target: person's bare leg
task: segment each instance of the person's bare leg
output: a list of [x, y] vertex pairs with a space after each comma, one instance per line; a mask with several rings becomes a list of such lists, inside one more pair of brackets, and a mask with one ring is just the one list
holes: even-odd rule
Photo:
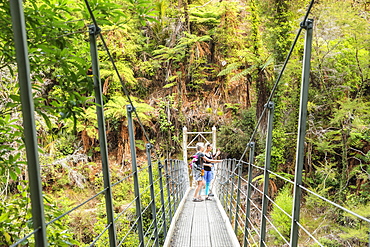
[[199, 198], [200, 196], [199, 197], [199, 192], [201, 188], [202, 184], [202, 181], [197, 181], [197, 186], [194, 193], [194, 198]]
[[196, 197], [200, 199], [203, 200], [200, 194], [201, 190], [205, 183], [205, 181], [203, 180], [201, 181], [199, 181], [197, 189], [198, 189], [198, 197]]

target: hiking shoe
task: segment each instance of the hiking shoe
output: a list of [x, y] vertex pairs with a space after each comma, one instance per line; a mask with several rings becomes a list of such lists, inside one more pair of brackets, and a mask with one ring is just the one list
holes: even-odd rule
[[191, 201], [196, 202], [201, 202], [204, 201], [198, 198], [193, 198], [193, 200]]
[[208, 196], [214, 196], [214, 194], [213, 193], [209, 193]]

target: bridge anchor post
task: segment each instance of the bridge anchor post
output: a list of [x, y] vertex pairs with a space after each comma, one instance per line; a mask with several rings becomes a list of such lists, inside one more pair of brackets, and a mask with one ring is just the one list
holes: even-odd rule
[[266, 218], [267, 216], [268, 198], [269, 174], [271, 157], [272, 137], [273, 126], [274, 108], [274, 103], [271, 101], [264, 106], [269, 110], [268, 113], [268, 125], [266, 141], [265, 159], [264, 174], [263, 196], [262, 201], [261, 225], [260, 234], [260, 246], [265, 246], [266, 230]]
[[136, 154], [136, 150], [134, 134], [133, 123], [132, 114], [135, 110], [135, 108], [131, 105], [127, 105], [128, 128], [129, 133], [130, 147], [132, 162], [132, 166], [134, 181], [134, 189], [136, 205], [136, 215], [138, 219], [138, 233], [140, 242], [139, 247], [144, 247], [145, 246], [144, 242], [143, 219], [142, 221], [141, 199], [139, 186], [139, 182], [137, 165]]
[[299, 119], [296, 155], [296, 160], [293, 201], [292, 218], [290, 241], [290, 247], [296, 247], [298, 244], [298, 238], [299, 226], [298, 224], [300, 216], [301, 186], [302, 184], [302, 175], [304, 159], [304, 146], [306, 131], [307, 106], [308, 100], [308, 88], [309, 82], [310, 64], [312, 43], [313, 29], [313, 19], [307, 19], [305, 23], [301, 23], [302, 28], [306, 29], [304, 52], [301, 87]]
[[94, 86], [96, 106], [96, 111], [98, 122], [98, 129], [99, 137], [100, 149], [102, 164], [103, 180], [105, 191], [106, 208], [108, 229], [110, 246], [117, 246], [116, 230], [114, 220], [113, 203], [111, 187], [109, 167], [107, 141], [104, 114], [101, 84], [100, 78], [99, 63], [96, 41], [96, 36], [100, 33], [101, 29], [94, 25], [90, 25], [89, 28], [90, 50], [92, 63], [92, 67]]

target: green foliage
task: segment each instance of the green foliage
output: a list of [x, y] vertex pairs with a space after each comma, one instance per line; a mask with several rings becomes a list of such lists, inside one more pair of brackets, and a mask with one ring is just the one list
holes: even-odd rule
[[[359, 246], [368, 244], [368, 223], [362, 220], [350, 213], [344, 212], [342, 216], [342, 222], [343, 226], [339, 228], [344, 232], [340, 236], [344, 241], [353, 243]], [[367, 218], [370, 216], [370, 205], [363, 205], [359, 204], [350, 207], [349, 209], [353, 212]]]
[[[126, 118], [127, 114], [127, 111], [126, 106], [130, 104], [128, 100], [125, 97], [121, 96], [116, 96], [114, 97], [113, 97], [105, 104], [107, 120], [121, 119]], [[143, 102], [135, 97], [131, 97], [132, 102], [135, 108], [136, 112], [143, 123], [144, 124], [149, 125], [150, 121], [153, 119], [154, 115], [154, 108], [146, 103]], [[135, 120], [136, 115], [134, 113], [133, 116]]]
[[[288, 51], [293, 35], [298, 27], [305, 1], [249, 1], [242, 4], [235, 2], [183, 2], [135, 0], [118, 1], [92, 0], [90, 4], [123, 80], [130, 92], [139, 117], [159, 146], [174, 153], [178, 152], [181, 126], [185, 123], [204, 129], [214, 125], [221, 126], [218, 138], [220, 146], [227, 156], [237, 158], [243, 153], [255, 126], [255, 108], [259, 106]], [[308, 114], [305, 168], [305, 183], [316, 193], [339, 202], [346, 201], [351, 209], [367, 213], [369, 198], [370, 151], [369, 86], [369, 13], [364, 10], [364, 1], [323, 1], [315, 2], [311, 15], [315, 22]], [[57, 194], [71, 185], [69, 172], [80, 171], [88, 180], [85, 185], [89, 193], [102, 185], [102, 178], [95, 175], [96, 164], [72, 164], [69, 171], [59, 165], [45, 166], [76, 153], [81, 147], [82, 138], [87, 138], [92, 148], [86, 151], [92, 161], [97, 159], [98, 144], [96, 112], [93, 100], [93, 85], [91, 77], [87, 76], [90, 66], [87, 26], [92, 23], [84, 2], [68, 0], [38, 0], [24, 2], [39, 147], [43, 152], [40, 158], [45, 190]], [[0, 172], [1, 213], [0, 230], [0, 245], [8, 245], [31, 230], [30, 223], [29, 200], [23, 188], [17, 186], [20, 178], [26, 175], [24, 167], [25, 154], [20, 113], [21, 108], [15, 61], [14, 42], [8, 1], [0, 2], [0, 21], [3, 25], [0, 35]], [[273, 100], [276, 106], [271, 166], [278, 174], [293, 175], [303, 44], [302, 35]], [[50, 243], [57, 246], [82, 245], [104, 230], [106, 222], [103, 198], [91, 216], [85, 211], [47, 228]], [[98, 40], [107, 129], [112, 142], [123, 135], [121, 126], [126, 126], [126, 106], [128, 102], [122, 93], [122, 86]], [[318, 230], [319, 238], [325, 246], [337, 246], [346, 241], [359, 245], [363, 244], [366, 233], [361, 222], [342, 213], [339, 222], [334, 222], [337, 212], [313, 196], [305, 195], [304, 205], [308, 215], [316, 213], [319, 219], [328, 219], [327, 228], [332, 228], [335, 238], [327, 239], [324, 230]], [[125, 205], [133, 199], [132, 180], [116, 185], [114, 204]], [[117, 226], [119, 239], [123, 238], [133, 224], [134, 209], [130, 208], [122, 217]], [[47, 217], [54, 217], [69, 208], [68, 194], [58, 199], [67, 201], [55, 208], [53, 202], [46, 202]], [[264, 134], [258, 130], [255, 140], [257, 144], [257, 164], [263, 164]], [[87, 234], [73, 234], [65, 228], [68, 224], [82, 228], [89, 229]], [[139, 243], [135, 230], [128, 235], [124, 245], [135, 246]], [[112, 175], [116, 181], [126, 174], [118, 169], [113, 161]], [[140, 173], [143, 189], [148, 183], [145, 172]], [[145, 215], [145, 229], [152, 218], [148, 210]], [[147, 191], [143, 195], [143, 205], [148, 206], [149, 198]], [[281, 192], [277, 198], [283, 202], [291, 200]], [[143, 149], [144, 141], [137, 138], [138, 149]], [[104, 235], [99, 245], [105, 246], [108, 238]], [[317, 221], [308, 226], [315, 231], [318, 227]], [[343, 224], [341, 229], [332, 226]], [[119, 163], [121, 170], [127, 169]], [[189, 117], [189, 112], [196, 112]]]
[[9, 175], [11, 179], [16, 180], [21, 173], [21, 164], [25, 164], [22, 160], [22, 146], [23, 144], [22, 139], [21, 140], [23, 128], [17, 124], [17, 119], [13, 118], [8, 114], [0, 117], [0, 172], [1, 184], [7, 183], [7, 176]]
[[244, 151], [252, 133], [255, 125], [255, 113], [251, 110], [242, 110], [239, 117], [238, 114], [231, 123], [220, 127], [220, 131], [218, 135], [218, 142], [221, 149], [231, 157], [240, 157]]
[[[272, 208], [271, 215], [272, 222], [277, 229], [280, 233], [285, 239], [289, 239], [290, 233], [291, 219], [288, 215], [292, 215], [292, 207], [293, 203], [292, 190], [291, 186], [285, 186], [280, 190], [278, 195], [276, 196], [275, 201], [276, 205], [274, 204]], [[285, 243], [274, 229], [270, 230], [270, 234], [275, 237], [274, 245], [281, 245]], [[284, 212], [280, 211], [283, 210]]]
[[0, 199], [0, 228], [2, 233], [4, 233], [0, 235], [0, 245], [4, 246], [8, 246], [15, 242], [15, 241], [19, 239], [31, 229], [32, 229], [31, 221], [31, 217], [30, 199], [27, 194], [27, 192], [21, 184], [17, 186], [18, 193], [12, 196], [5, 201]]

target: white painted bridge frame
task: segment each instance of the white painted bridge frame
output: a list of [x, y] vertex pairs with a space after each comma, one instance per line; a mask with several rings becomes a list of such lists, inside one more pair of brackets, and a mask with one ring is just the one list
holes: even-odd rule
[[[194, 149], [197, 147], [195, 146], [196, 144], [195, 142], [199, 136], [200, 137], [206, 142], [209, 142], [205, 136], [203, 135], [212, 135], [212, 142], [210, 142], [213, 146], [213, 153], [216, 153], [216, 127], [214, 126], [212, 127], [212, 131], [210, 132], [188, 132], [187, 128], [185, 125], [183, 128], [183, 159], [185, 163], [188, 163], [188, 154], [187, 156], [188, 149]], [[188, 139], [189, 135], [195, 135], [195, 136], [188, 144]]]

